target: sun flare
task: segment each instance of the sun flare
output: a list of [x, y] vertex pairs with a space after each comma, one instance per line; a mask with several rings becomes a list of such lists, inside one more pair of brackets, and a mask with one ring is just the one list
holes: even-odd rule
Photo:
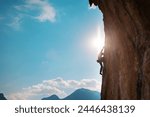
[[98, 28], [95, 35], [89, 39], [89, 44], [91, 48], [92, 49], [96, 51], [97, 52], [99, 52], [104, 46], [104, 31], [101, 30], [99, 26]]

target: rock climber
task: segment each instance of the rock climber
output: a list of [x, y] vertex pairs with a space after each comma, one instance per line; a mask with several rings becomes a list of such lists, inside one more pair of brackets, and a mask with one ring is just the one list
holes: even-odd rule
[[98, 56], [98, 60], [97, 61], [100, 65], [100, 74], [103, 75], [103, 73], [102, 73], [104, 65], [103, 66], [104, 62], [104, 47], [103, 47]]

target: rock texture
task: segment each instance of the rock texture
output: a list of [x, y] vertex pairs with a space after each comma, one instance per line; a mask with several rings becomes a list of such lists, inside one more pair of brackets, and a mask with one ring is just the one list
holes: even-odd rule
[[102, 99], [150, 99], [150, 0], [92, 0], [96, 2], [99, 1], [98, 4], [99, 8], [103, 14], [104, 20], [105, 40], [104, 67], [104, 71], [102, 85]]

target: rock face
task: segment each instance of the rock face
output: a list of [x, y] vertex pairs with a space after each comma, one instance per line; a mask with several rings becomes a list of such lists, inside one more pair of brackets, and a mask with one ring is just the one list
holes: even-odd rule
[[[150, 0], [99, 0], [100, 1], [98, 4], [99, 8], [103, 14], [104, 20], [105, 40], [104, 67], [104, 71], [102, 85], [102, 99], [150, 99]], [[93, 0], [93, 1], [97, 2], [98, 0]]]

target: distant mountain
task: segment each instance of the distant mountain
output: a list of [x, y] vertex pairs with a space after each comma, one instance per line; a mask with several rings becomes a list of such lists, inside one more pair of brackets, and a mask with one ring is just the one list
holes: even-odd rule
[[74, 92], [68, 96], [63, 99], [64, 100], [100, 100], [100, 93], [96, 91], [89, 90], [87, 89], [82, 88], [80, 89], [79, 89]]
[[60, 98], [56, 95], [52, 95], [52, 96], [44, 98], [41, 99], [43, 100], [60, 100]]
[[2, 93], [0, 93], [0, 100], [7, 100], [4, 96], [4, 94]]
[[51, 97], [44, 98], [41, 100], [59, 100], [57, 99], [63, 100], [100, 100], [100, 93], [96, 91], [88, 90], [89, 89], [80, 88], [82, 89], [78, 89], [68, 96], [62, 99], [61, 99], [57, 96], [55, 95], [49, 96]]

